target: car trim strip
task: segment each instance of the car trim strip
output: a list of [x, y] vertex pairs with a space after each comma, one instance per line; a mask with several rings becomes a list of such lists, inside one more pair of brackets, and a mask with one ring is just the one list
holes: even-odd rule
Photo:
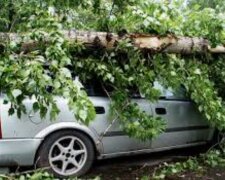
[[1, 121], [1, 117], [0, 119], [0, 139], [2, 139], [2, 134]]
[[[202, 130], [205, 130], [210, 128], [211, 127], [207, 125], [205, 126], [195, 126], [183, 127], [167, 128], [165, 131], [165, 133], [177, 132], [184, 131]], [[110, 132], [107, 132], [104, 134], [101, 135], [105, 137], [120, 136], [126, 136], [127, 134], [125, 132], [121, 131], [108, 131]]]
[[169, 128], [164, 131], [168, 133], [170, 132], [173, 132], [186, 131], [199, 130], [203, 130], [208, 129], [211, 127], [207, 125], [203, 126], [193, 126], [183, 127]]

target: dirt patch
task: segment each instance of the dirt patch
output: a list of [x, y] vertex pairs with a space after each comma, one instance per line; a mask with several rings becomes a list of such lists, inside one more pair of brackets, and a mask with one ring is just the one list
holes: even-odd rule
[[[145, 176], [149, 177], [144, 180], [151, 178], [155, 170], [158, 165], [164, 162], [173, 162], [185, 160], [189, 157], [197, 155], [206, 151], [208, 147], [201, 146], [199, 147], [181, 149], [168, 151], [141, 155], [135, 156], [116, 158], [99, 161], [95, 162], [90, 172], [85, 176], [81, 178], [85, 179], [89, 179], [98, 176], [104, 180], [138, 180]], [[169, 179], [181, 179], [184, 175], [178, 175], [180, 176], [169, 177]], [[192, 175], [192, 172], [189, 172], [191, 178], [198, 175], [197, 173]], [[184, 176], [184, 179], [188, 177]]]
[[152, 174], [154, 170], [154, 168], [149, 166], [146, 167], [142, 166], [130, 166], [132, 167], [126, 166], [116, 166], [105, 169], [104, 171], [98, 170], [92, 170], [86, 177], [82, 177], [86, 179], [91, 178], [98, 176], [102, 179], [107, 180], [120, 180], [118, 179], [125, 180], [137, 180], [142, 178], [143, 176]]
[[[93, 170], [86, 176], [82, 178], [87, 179], [94, 178], [98, 176], [103, 180], [139, 180], [143, 178], [145, 176], [146, 179], [153, 179], [150, 177], [152, 177], [154, 170], [157, 167], [147, 166], [130, 166], [132, 167], [126, 166], [115, 166], [108, 168], [103, 171], [100, 169]], [[215, 167], [217, 168], [207, 168], [200, 172], [187, 172], [180, 174], [172, 176], [165, 178], [168, 180], [178, 180], [182, 179], [189, 180], [224, 180], [225, 178], [225, 168], [221, 168]]]
[[189, 180], [224, 180], [225, 178], [225, 168], [219, 167], [211, 168], [207, 168], [207, 167], [201, 172], [188, 172], [180, 174], [175, 176], [168, 177], [165, 179], [176, 180], [182, 179]]

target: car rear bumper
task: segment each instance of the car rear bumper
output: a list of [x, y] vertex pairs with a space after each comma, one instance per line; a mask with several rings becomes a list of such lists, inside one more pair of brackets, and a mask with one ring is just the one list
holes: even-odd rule
[[13, 165], [26, 166], [33, 165], [34, 163], [35, 155], [38, 148], [42, 141], [42, 139], [4, 139], [0, 140], [0, 166], [15, 166]]

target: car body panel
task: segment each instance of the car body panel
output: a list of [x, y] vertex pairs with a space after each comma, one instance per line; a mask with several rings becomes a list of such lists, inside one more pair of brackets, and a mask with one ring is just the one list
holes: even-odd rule
[[207, 143], [205, 142], [195, 142], [197, 143], [193, 143], [181, 145], [171, 146], [159, 148], [150, 148], [138, 150], [132, 151], [133, 150], [122, 152], [113, 153], [107, 154], [100, 154], [102, 155], [97, 158], [99, 159], [104, 159], [117, 157], [126, 156], [142, 154], [146, 153], [150, 153], [163, 151], [175, 149], [185, 148], [189, 147], [205, 145]]
[[3, 139], [5, 140], [0, 140], [0, 166], [13, 166], [17, 165], [22, 166], [26, 166], [33, 165], [34, 163], [36, 152], [38, 148], [42, 141], [42, 139]]
[[[123, 133], [118, 120], [113, 121], [113, 117], [110, 116], [109, 110], [110, 100], [105, 97], [89, 97], [95, 107], [100, 107], [103, 111], [97, 114], [95, 119], [89, 126], [85, 126], [75, 119], [73, 113], [69, 110], [66, 99], [56, 97], [56, 101], [59, 108], [60, 112], [56, 120], [52, 121], [50, 119], [49, 112], [42, 121], [39, 114], [32, 111], [32, 105], [35, 99], [28, 99], [24, 101], [27, 110], [27, 114], [23, 114], [20, 120], [15, 114], [9, 117], [8, 112], [11, 104], [3, 104], [3, 95], [0, 99], [0, 106], [2, 133], [3, 139], [0, 140], [0, 166], [16, 165], [33, 165], [35, 162], [35, 155], [42, 142], [49, 135], [54, 132], [69, 129], [73, 129], [85, 133], [94, 143], [97, 153], [97, 158], [99, 159], [134, 154], [159, 151], [169, 149], [185, 147], [204, 144], [210, 141], [213, 137], [214, 129], [209, 127], [208, 123], [200, 114], [192, 102], [180, 99], [171, 99], [171, 97], [167, 97], [168, 93], [165, 93], [165, 98], [155, 103], [149, 103], [145, 98], [134, 98], [133, 101], [137, 103], [142, 110], [151, 115], [156, 116], [160, 116], [166, 121], [167, 127], [166, 131], [154, 139], [143, 142], [139, 140], [129, 137]], [[156, 108], [165, 109], [161, 113], [157, 113]]]
[[188, 144], [198, 142], [209, 141], [212, 137], [214, 130], [210, 127], [208, 123], [198, 111], [193, 102], [185, 100], [172, 100], [170, 99], [166, 100], [160, 100], [156, 103], [152, 104], [152, 108], [155, 110], [157, 108], [166, 108], [166, 115], [158, 115], [154, 110], [154, 116], [160, 116], [165, 120], [167, 125], [165, 133], [161, 134], [158, 138], [153, 139], [152, 144], [152, 148], [160, 148], [178, 145]]
[[[92, 101], [95, 106], [100, 106], [101, 104], [105, 104], [104, 108], [106, 109], [106, 114], [102, 116], [98, 115], [98, 116], [95, 121], [91, 124], [91, 127], [93, 127], [99, 135], [101, 140], [104, 145], [104, 152], [105, 154], [114, 153], [124, 152], [130, 150], [134, 151], [137, 150], [145, 149], [150, 147], [150, 143], [148, 142], [141, 142], [141, 141], [127, 136], [123, 133], [122, 132], [119, 121], [116, 117], [110, 117], [109, 112], [109, 99], [107, 98], [104, 99], [105, 103], [99, 103], [98, 97], [97, 99], [93, 100], [92, 98]], [[140, 109], [152, 115], [152, 111], [150, 103], [145, 99], [133, 99], [133, 101], [139, 105]], [[115, 122], [112, 118], [116, 118]], [[114, 136], [111, 139], [110, 136]]]

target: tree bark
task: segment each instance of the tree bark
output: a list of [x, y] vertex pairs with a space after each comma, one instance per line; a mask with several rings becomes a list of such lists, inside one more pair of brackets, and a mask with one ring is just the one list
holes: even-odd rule
[[[207, 53], [207, 52], [215, 54], [216, 53], [225, 53], [225, 48], [223, 45], [212, 48], [210, 45], [209, 41], [203, 38], [193, 37], [185, 37], [170, 35], [164, 36], [160, 36], [148, 34], [141, 34], [135, 33], [119, 35], [119, 34], [103, 32], [92, 32], [71, 30], [69, 31], [63, 31], [65, 38], [72, 42], [78, 41], [84, 44], [88, 48], [93, 47], [91, 48], [99, 47], [107, 49], [112, 49], [116, 47], [119, 41], [127, 39], [130, 39], [133, 45], [143, 51], [150, 53], [158, 53], [162, 52], [167, 53], [187, 54], [200, 53]], [[0, 44], [4, 45], [4, 40], [18, 41], [22, 37], [18, 34], [14, 34], [0, 33]], [[22, 51], [29, 51], [37, 48], [38, 44], [37, 42], [30, 41], [22, 43]], [[46, 38], [46, 42], [48, 41]]]

